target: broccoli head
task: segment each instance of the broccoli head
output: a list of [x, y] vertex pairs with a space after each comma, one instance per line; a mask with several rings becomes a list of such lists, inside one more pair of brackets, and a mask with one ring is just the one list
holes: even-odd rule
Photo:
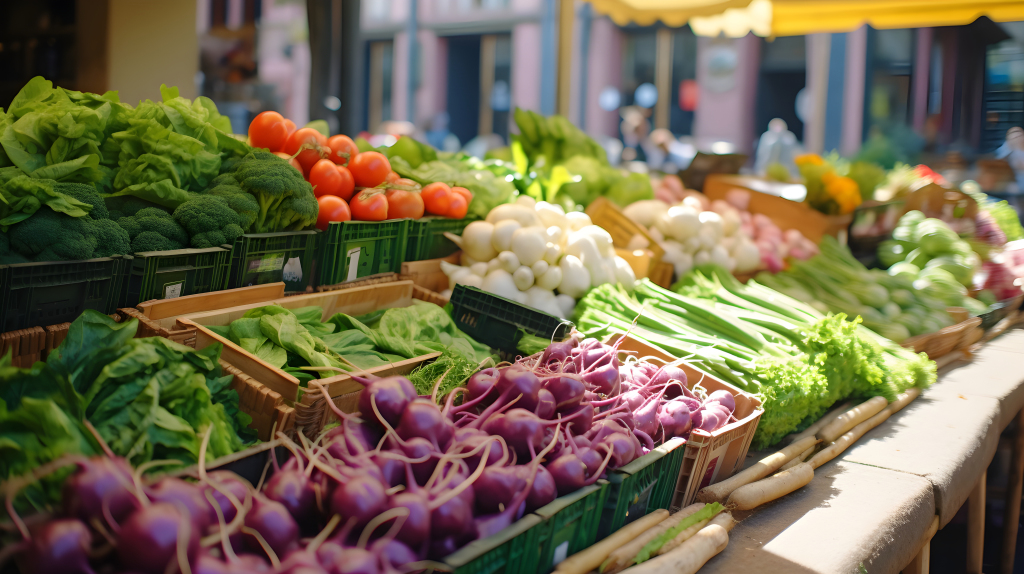
[[187, 232], [174, 220], [171, 214], [158, 207], [145, 207], [137, 212], [134, 216], [117, 219], [117, 224], [127, 232], [131, 240], [132, 252], [159, 251], [181, 249], [188, 245], [189, 240]]
[[131, 248], [130, 239], [128, 232], [118, 225], [115, 221], [108, 219], [100, 219], [91, 221], [92, 234], [96, 239], [96, 248], [94, 253], [94, 257], [109, 257], [115, 255], [124, 255], [132, 252]]
[[104, 200], [100, 195], [94, 185], [90, 184], [78, 183], [56, 182], [53, 187], [55, 191], [68, 195], [82, 202], [93, 206], [88, 215], [95, 220], [109, 219], [109, 212]]
[[208, 189], [204, 194], [224, 198], [227, 202], [228, 206], [239, 215], [239, 226], [244, 230], [249, 229], [255, 221], [260, 211], [260, 206], [255, 197], [247, 193], [239, 187], [233, 178], [229, 183], [224, 183]]
[[188, 233], [191, 238], [191, 246], [195, 248], [203, 248], [214, 247], [226, 244], [233, 244], [236, 238], [241, 234], [240, 215], [229, 207], [227, 199], [221, 196], [207, 195], [196, 195], [196, 196], [177, 207], [172, 216]]
[[[316, 210], [310, 220], [310, 207], [317, 208], [315, 196], [311, 185], [285, 160], [265, 150], [257, 149], [239, 161], [234, 171], [234, 176], [240, 188], [255, 197], [259, 205], [259, 211], [250, 232], [260, 233], [302, 229], [315, 223]], [[300, 199], [284, 203], [292, 196]]]
[[48, 209], [39, 209], [33, 216], [10, 227], [7, 233], [11, 249], [35, 261], [83, 260], [93, 258], [98, 239], [93, 235], [92, 220], [86, 217], [76, 218]]

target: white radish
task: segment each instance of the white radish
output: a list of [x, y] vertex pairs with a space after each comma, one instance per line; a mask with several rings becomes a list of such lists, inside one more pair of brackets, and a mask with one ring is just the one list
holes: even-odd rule
[[575, 299], [579, 299], [591, 288], [591, 278], [589, 272], [580, 259], [572, 255], [565, 255], [559, 263], [562, 273], [562, 280], [557, 290]]
[[492, 236], [492, 245], [496, 251], [501, 252], [511, 250], [511, 239], [514, 232], [523, 226], [516, 219], [507, 219], [499, 222], [495, 224]]
[[804, 486], [810, 482], [814, 475], [813, 466], [808, 463], [801, 463], [791, 468], [777, 473], [771, 476], [743, 486], [735, 490], [730, 494], [726, 506], [740, 510], [750, 510], [772, 500], [779, 498]]
[[518, 203], [498, 205], [487, 214], [486, 223], [495, 224], [501, 221], [512, 219], [518, 221], [522, 227], [541, 226], [541, 222], [535, 211], [533, 206], [526, 206]]
[[512, 276], [514, 282], [517, 289], [524, 292], [534, 285], [534, 275], [530, 267], [525, 266], [521, 266], [515, 270]]
[[454, 241], [454, 236], [446, 233], [447, 237], [457, 243], [468, 256], [477, 261], [488, 261], [496, 256], [497, 252], [492, 245], [492, 240], [494, 229], [494, 225], [485, 221], [474, 221], [465, 228], [459, 241]]
[[811, 436], [798, 441], [775, 453], [764, 458], [749, 467], [727, 479], [704, 488], [697, 493], [697, 500], [707, 503], [716, 502], [723, 502], [734, 490], [758, 480], [776, 471], [786, 463], [809, 448], [813, 448], [819, 441], [815, 437]]
[[548, 270], [550, 266], [547, 261], [541, 259], [536, 262], [530, 266], [534, 276], [539, 278], [541, 276]]
[[525, 227], [515, 231], [512, 236], [511, 241], [511, 249], [518, 257], [521, 264], [528, 266], [543, 258], [545, 254], [546, 244], [546, 237], [544, 233], [544, 229], [539, 227]]
[[496, 259], [500, 262], [500, 267], [510, 273], [514, 273], [521, 265], [520, 261], [517, 255], [510, 251], [504, 251], [499, 253]]
[[539, 276], [535, 275], [535, 283], [541, 288], [553, 290], [558, 289], [562, 282], [563, 278], [563, 274], [562, 269], [558, 266], [550, 266], [544, 273]]

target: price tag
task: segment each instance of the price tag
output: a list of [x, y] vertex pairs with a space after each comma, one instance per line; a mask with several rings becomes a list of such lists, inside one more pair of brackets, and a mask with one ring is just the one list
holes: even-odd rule
[[348, 269], [346, 279], [346, 281], [351, 281], [357, 278], [358, 274], [358, 269], [359, 259], [361, 252], [361, 246], [348, 250], [346, 256], [348, 260]]
[[184, 282], [177, 282], [179, 283], [169, 284], [164, 286], [163, 295], [163, 299], [167, 299], [180, 297], [182, 293]]

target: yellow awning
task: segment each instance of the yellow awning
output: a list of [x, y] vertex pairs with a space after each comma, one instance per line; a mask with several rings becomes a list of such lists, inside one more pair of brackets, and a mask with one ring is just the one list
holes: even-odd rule
[[592, 3], [597, 12], [609, 15], [617, 24], [624, 25], [630, 22], [647, 26], [659, 20], [669, 26], [681, 26], [689, 21], [698, 35], [716, 35], [721, 31], [730, 36], [741, 36], [750, 31], [763, 36], [786, 36], [825, 32], [845, 32], [855, 30], [866, 24], [878, 29], [907, 28], [966, 25], [985, 15], [996, 22], [1024, 21], [1024, 1], [1018, 0], [773, 0], [645, 0], [586, 0]]
[[660, 21], [669, 26], [678, 27], [687, 23], [692, 17], [711, 16], [719, 14], [730, 8], [746, 8], [752, 0], [588, 0], [598, 13], [607, 15], [616, 23], [623, 26], [631, 23], [646, 26]]
[[773, 0], [772, 23], [773, 34], [777, 36], [799, 35], [820, 32], [845, 32], [855, 30], [867, 23], [877, 29], [910, 28], [967, 25], [984, 15], [996, 22], [1024, 21], [1024, 3], [1020, 0], [983, 0], [979, 1], [949, 0]]

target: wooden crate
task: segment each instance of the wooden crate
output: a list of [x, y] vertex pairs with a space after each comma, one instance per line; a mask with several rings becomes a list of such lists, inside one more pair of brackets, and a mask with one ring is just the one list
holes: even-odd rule
[[806, 204], [788, 199], [786, 197], [803, 197], [806, 193], [806, 188], [799, 184], [788, 184], [747, 176], [725, 175], [709, 175], [703, 193], [711, 200], [725, 200], [729, 191], [738, 188], [751, 193], [747, 211], [753, 214], [759, 213], [768, 217], [781, 229], [797, 229], [807, 238], [818, 244], [825, 235], [837, 236], [848, 229], [852, 221], [852, 214], [837, 216], [828, 216], [810, 207]]
[[644, 249], [650, 252], [647, 267], [643, 269], [634, 268], [637, 278], [650, 277], [655, 269], [661, 262], [664, 252], [660, 245], [652, 238], [644, 227], [638, 224], [625, 215], [619, 207], [605, 198], [599, 197], [587, 207], [586, 212], [592, 222], [606, 230], [612, 238], [613, 244], [617, 249], [628, 249], [635, 236], [640, 236], [648, 243]]
[[262, 441], [271, 441], [277, 431], [290, 432], [295, 426], [295, 408], [285, 403], [280, 394], [271, 390], [237, 368], [221, 360], [220, 363], [224, 374], [229, 374], [233, 376], [232, 387], [239, 395], [240, 402], [239, 406], [242, 411], [251, 416], [253, 420], [249, 427], [258, 432], [258, 438]]
[[30, 367], [36, 362], [45, 359], [47, 331], [40, 327], [34, 327], [26, 329], [21, 329], [0, 334], [0, 356], [6, 356], [9, 352], [12, 356], [12, 366], [19, 367]]
[[[294, 426], [303, 428], [306, 435], [312, 437], [319, 433], [327, 416], [324, 412], [326, 403], [316, 404], [324, 399], [315, 388], [308, 389], [299, 397], [299, 381], [293, 376], [263, 361], [207, 328], [211, 326], [224, 326], [241, 317], [251, 309], [274, 303], [290, 309], [316, 305], [324, 309], [325, 320], [339, 311], [350, 315], [359, 315], [383, 309], [410, 306], [413, 300], [413, 283], [409, 281], [392, 281], [360, 287], [286, 297], [279, 299], [183, 316], [177, 319], [179, 330], [194, 329], [196, 333], [196, 348], [203, 348], [214, 343], [223, 344], [222, 359], [280, 395], [285, 403], [295, 407]], [[333, 399], [359, 391], [364, 387], [347, 372], [319, 380]], [[436, 358], [438, 354], [434, 353], [366, 370], [362, 375], [384, 376], [409, 372], [418, 365]]]
[[[734, 396], [736, 403], [734, 414], [737, 420], [709, 433], [699, 429], [693, 430], [688, 438], [683, 462], [681, 466], [671, 507], [675, 509], [691, 504], [701, 488], [728, 478], [742, 467], [760, 419], [764, 411], [759, 398], [717, 378], [699, 371], [685, 362], [676, 363], [687, 374], [687, 386], [691, 389], [698, 384], [709, 393], [724, 389]], [[656, 348], [626, 335], [619, 348], [619, 352], [666, 363], [675, 363], [678, 359]], [[608, 340], [611, 345], [621, 337], [615, 336]]]
[[440, 293], [448, 289], [449, 285], [449, 278], [442, 270], [441, 263], [446, 262], [459, 265], [461, 251], [443, 258], [403, 263], [401, 279], [407, 279], [413, 281], [414, 285], [413, 297], [443, 307], [448, 304], [449, 298], [443, 297]]

